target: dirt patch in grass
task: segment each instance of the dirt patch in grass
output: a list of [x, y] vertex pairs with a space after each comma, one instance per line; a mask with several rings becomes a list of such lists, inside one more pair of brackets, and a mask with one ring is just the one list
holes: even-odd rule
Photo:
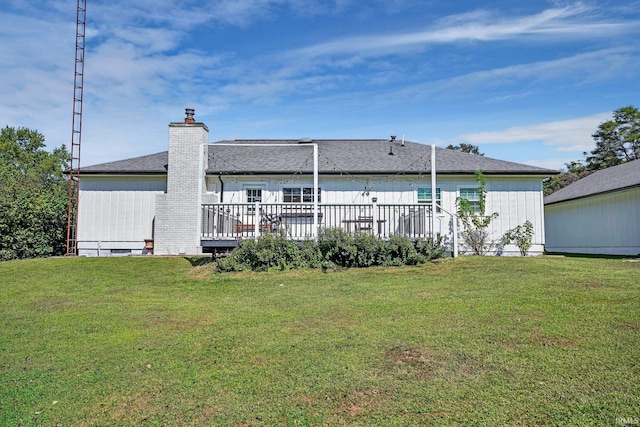
[[504, 314], [492, 314], [488, 317], [491, 319], [504, 319], [502, 318], [513, 319], [519, 321], [523, 319], [528, 320], [537, 320], [547, 318], [546, 314], [538, 312], [532, 313], [526, 313]]
[[420, 365], [421, 364], [427, 363], [431, 360], [424, 350], [413, 348], [399, 347], [395, 347], [387, 352], [387, 358], [391, 363], [398, 364]]
[[605, 287], [605, 283], [603, 281], [593, 280], [585, 280], [576, 283], [576, 286], [588, 289], [599, 289]]
[[531, 344], [540, 344], [546, 347], [557, 347], [567, 349], [574, 349], [578, 348], [578, 344], [572, 341], [563, 340], [562, 338], [546, 335], [540, 332], [533, 332], [527, 341]]
[[626, 322], [616, 325], [616, 328], [624, 330], [628, 330], [636, 332], [640, 332], [640, 324], [633, 323], [629, 322]]
[[208, 263], [203, 265], [197, 265], [190, 269], [188, 274], [190, 278], [201, 280], [209, 280], [214, 274], [214, 268], [215, 268], [213, 263]]
[[377, 389], [357, 391], [349, 395], [345, 395], [339, 405], [337, 413], [350, 418], [354, 418], [372, 411], [373, 410], [386, 401], [387, 397]]
[[399, 346], [388, 350], [385, 355], [385, 369], [398, 379], [408, 379], [429, 380], [438, 377], [444, 377], [452, 375], [458, 377], [462, 377], [475, 375], [482, 370], [481, 365], [471, 357], [464, 353], [455, 352], [445, 353], [440, 352], [423, 348], [416, 348]]
[[[107, 396], [102, 402], [94, 406], [93, 411], [95, 419], [104, 419], [105, 415], [114, 423], [118, 423], [129, 424], [133, 422], [142, 423], [148, 420], [148, 416], [158, 412], [161, 408], [158, 407], [159, 396], [156, 392], [144, 391], [136, 395], [122, 395], [120, 394]], [[87, 417], [87, 422], [79, 424], [84, 426], [97, 425], [90, 417]]]
[[507, 340], [505, 341], [497, 341], [496, 344], [500, 347], [510, 350], [513, 350], [520, 346], [520, 343], [514, 340]]
[[533, 320], [546, 318], [546, 314], [542, 313], [527, 313], [525, 314], [521, 314], [517, 316], [517, 317], [530, 320]]
[[75, 303], [71, 298], [61, 297], [47, 297], [46, 299], [38, 300], [30, 304], [30, 309], [35, 311], [49, 313], [63, 311], [69, 308], [74, 307]]

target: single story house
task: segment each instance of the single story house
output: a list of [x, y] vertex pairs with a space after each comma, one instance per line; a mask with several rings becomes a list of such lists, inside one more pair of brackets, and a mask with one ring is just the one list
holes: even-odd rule
[[640, 254], [640, 160], [635, 160], [620, 165], [597, 171], [544, 198], [545, 210], [545, 220], [546, 250], [550, 252], [636, 256]]
[[[208, 126], [193, 119], [193, 110], [187, 109], [187, 119], [169, 124], [169, 150], [164, 152], [81, 168], [77, 246], [79, 255], [100, 256], [148, 253], [167, 255], [208, 253], [237, 245], [239, 240], [254, 238], [265, 232], [284, 233], [293, 240], [314, 238], [324, 229], [337, 227], [347, 231], [371, 233], [382, 239], [394, 234], [404, 234], [413, 239], [441, 236], [453, 252], [467, 250], [459, 240], [456, 198], [461, 197], [477, 203], [479, 186], [473, 173], [481, 169], [487, 179], [487, 213], [498, 212], [499, 216], [490, 227], [491, 239], [499, 240], [506, 231], [529, 220], [533, 223], [535, 233], [531, 254], [540, 254], [545, 249], [542, 180], [556, 171], [424, 145], [398, 139], [324, 140], [299, 139], [285, 140], [241, 140], [210, 142]], [[518, 249], [512, 245], [499, 249], [502, 254], [519, 254]]]

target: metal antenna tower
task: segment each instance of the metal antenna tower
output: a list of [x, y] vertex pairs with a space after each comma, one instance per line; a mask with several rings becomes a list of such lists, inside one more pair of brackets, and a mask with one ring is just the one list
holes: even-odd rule
[[82, 127], [83, 92], [85, 45], [86, 13], [86, 0], [77, 0], [76, 39], [73, 111], [72, 128], [72, 138], [70, 152], [69, 183], [68, 212], [68, 220], [66, 244], [66, 256], [77, 256], [77, 231], [80, 173], [80, 154]]

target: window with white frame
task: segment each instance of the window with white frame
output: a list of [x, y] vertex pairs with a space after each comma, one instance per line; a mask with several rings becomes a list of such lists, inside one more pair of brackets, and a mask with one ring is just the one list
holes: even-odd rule
[[[286, 203], [301, 203], [299, 202], [309, 203], [313, 202], [313, 187], [283, 187], [283, 202]], [[318, 188], [317, 197], [318, 204], [321, 202], [321, 188]]]
[[246, 199], [247, 203], [251, 203], [262, 202], [262, 188], [246, 188]]
[[[417, 190], [417, 196], [418, 203], [431, 204], [432, 200], [432, 191], [431, 187], [418, 187]], [[441, 188], [436, 188], [436, 204], [437, 202], [436, 210], [437, 214], [441, 212]]]
[[467, 200], [470, 204], [474, 212], [479, 213], [480, 211], [480, 187], [469, 187], [467, 188], [460, 188], [459, 191], [461, 199]]

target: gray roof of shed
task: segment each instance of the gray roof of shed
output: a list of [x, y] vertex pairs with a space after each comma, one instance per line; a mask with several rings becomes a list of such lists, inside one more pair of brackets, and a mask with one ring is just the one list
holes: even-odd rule
[[[392, 142], [386, 139], [370, 139], [368, 140], [312, 140], [318, 144], [319, 158], [319, 174], [393, 174], [404, 173], [408, 174], [429, 173], [431, 169], [430, 158], [431, 146], [405, 141], [404, 147], [399, 140]], [[232, 140], [213, 143], [209, 145], [208, 167], [207, 174], [287, 174], [300, 173], [309, 174], [313, 172], [313, 152], [309, 144], [301, 143], [297, 140]], [[556, 174], [556, 171], [436, 147], [436, 165], [438, 174], [466, 174], [481, 170], [487, 174], [537, 175], [543, 176]], [[166, 173], [168, 154], [164, 152], [156, 154], [81, 168], [81, 173], [98, 174], [145, 174]], [[287, 146], [273, 146], [280, 143]]]
[[640, 186], [640, 160], [634, 160], [620, 165], [597, 171], [563, 188], [544, 198], [544, 204], [548, 205], [587, 197], [621, 190], [634, 187]]

